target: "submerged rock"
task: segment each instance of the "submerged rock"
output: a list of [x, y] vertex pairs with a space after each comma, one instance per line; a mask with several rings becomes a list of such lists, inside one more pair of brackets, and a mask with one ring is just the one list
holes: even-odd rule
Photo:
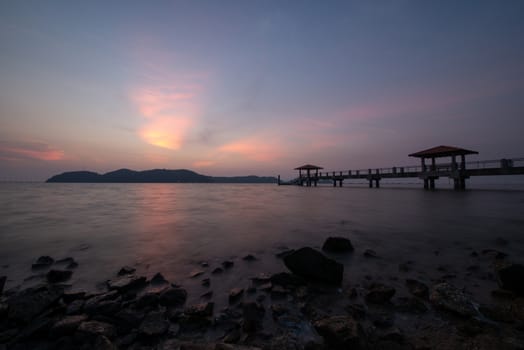
[[222, 266], [226, 269], [228, 269], [234, 266], [234, 262], [229, 260], [225, 260], [227, 261], [222, 262]]
[[429, 288], [423, 283], [417, 280], [411, 279], [406, 279], [406, 286], [410, 292], [412, 294], [418, 297], [420, 297], [426, 299], [429, 297]]
[[333, 260], [326, 257], [318, 251], [309, 247], [304, 247], [285, 257], [284, 260], [285, 265], [294, 273], [307, 279], [313, 280], [330, 284], [340, 285], [342, 281], [344, 268], [343, 265]]
[[229, 302], [230, 304], [235, 302], [238, 301], [243, 294], [244, 293], [244, 289], [240, 288], [233, 288], [229, 293]]
[[512, 264], [501, 268], [497, 271], [498, 275], [498, 282], [501, 288], [512, 291], [519, 295], [524, 295], [524, 266], [519, 264]]
[[346, 238], [342, 237], [328, 237], [324, 243], [322, 247], [322, 250], [334, 253], [341, 253], [352, 252], [354, 249], [350, 240]]
[[317, 331], [324, 339], [329, 346], [330, 349], [363, 349], [362, 332], [360, 325], [351, 316], [331, 316], [319, 320], [314, 323], [314, 326]]
[[125, 266], [121, 268], [118, 273], [118, 276], [121, 276], [133, 274], [136, 270], [135, 268], [127, 266]]
[[366, 301], [370, 303], [379, 304], [383, 304], [387, 302], [392, 298], [396, 291], [393, 287], [378, 283], [374, 283], [370, 288], [366, 296]]
[[374, 250], [370, 249], [366, 249], [363, 254], [365, 257], [372, 258], [377, 258], [378, 256], [376, 252]]
[[161, 273], [157, 273], [152, 277], [150, 282], [153, 284], [165, 284], [169, 282], [165, 279], [165, 278]]
[[72, 271], [68, 270], [50, 270], [46, 275], [47, 280], [51, 283], [56, 283], [63, 282], [71, 278], [72, 274]]
[[434, 286], [429, 297], [430, 302], [436, 307], [467, 317], [477, 316], [478, 312], [470, 299], [466, 296], [464, 292], [447, 283], [441, 283]]
[[254, 256], [255, 255], [250, 254], [247, 255], [242, 258], [245, 261], [254, 261], [258, 259]]

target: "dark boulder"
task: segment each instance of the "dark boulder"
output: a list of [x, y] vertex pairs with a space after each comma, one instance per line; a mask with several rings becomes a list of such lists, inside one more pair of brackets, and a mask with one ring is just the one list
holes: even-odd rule
[[222, 266], [226, 269], [228, 269], [234, 266], [234, 262], [229, 260], [225, 260], [227, 261], [222, 262]]
[[135, 268], [127, 266], [125, 266], [121, 268], [118, 273], [118, 276], [121, 276], [133, 274], [136, 270]]
[[478, 313], [472, 301], [465, 294], [465, 293], [452, 285], [444, 282], [434, 286], [429, 297], [430, 302], [436, 307], [462, 316], [467, 317], [471, 317], [478, 316]]
[[26, 289], [14, 295], [8, 299], [7, 303], [9, 307], [8, 314], [8, 318], [18, 322], [27, 323], [35, 318], [39, 314], [48, 308], [60, 299], [63, 293], [63, 288], [52, 285], [45, 285], [32, 288]]
[[374, 250], [370, 249], [366, 249], [363, 254], [365, 257], [372, 258], [378, 258], [378, 256], [376, 252]]
[[70, 334], [77, 330], [81, 323], [87, 320], [87, 315], [75, 315], [73, 316], [67, 316], [61, 319], [54, 324], [51, 328], [49, 333], [52, 338], [56, 338], [65, 335]]
[[354, 249], [350, 240], [346, 238], [342, 237], [328, 237], [324, 243], [322, 247], [322, 250], [329, 252], [336, 253], [341, 253], [352, 252]]
[[157, 337], [162, 335], [167, 332], [169, 326], [169, 322], [165, 319], [163, 314], [160, 312], [152, 312], [147, 315], [139, 326], [139, 330], [140, 334], [146, 337]]
[[46, 268], [50, 266], [54, 263], [54, 259], [52, 257], [48, 256], [40, 256], [36, 261], [36, 262], [32, 264], [32, 269], [37, 269]]
[[285, 265], [294, 273], [307, 279], [334, 285], [340, 285], [342, 281], [344, 268], [343, 265], [333, 260], [326, 257], [318, 251], [309, 247], [304, 247], [285, 257], [284, 260]]
[[180, 287], [171, 287], [161, 292], [159, 299], [160, 304], [166, 306], [179, 306], [184, 304], [186, 300], [187, 296], [187, 291]]
[[169, 283], [161, 273], [157, 273], [152, 277], [150, 282], [153, 284], [164, 284]]
[[184, 310], [184, 314], [191, 316], [200, 317], [207, 317], [212, 316], [214, 307], [214, 303], [212, 302], [205, 302], [207, 303], [202, 303], [193, 305], [188, 307]]
[[244, 293], [244, 289], [240, 288], [233, 288], [229, 293], [229, 302], [230, 304], [235, 302], [239, 300], [243, 294]]
[[319, 320], [314, 323], [314, 326], [318, 333], [324, 338], [325, 342], [329, 345], [328, 349], [363, 349], [363, 333], [360, 325], [351, 316], [331, 316]]
[[261, 325], [265, 311], [264, 307], [257, 303], [253, 302], [243, 303], [243, 318], [242, 327], [244, 332], [255, 332]]
[[78, 328], [78, 332], [80, 335], [90, 339], [95, 338], [99, 336], [104, 336], [111, 339], [116, 335], [116, 331], [114, 326], [110, 324], [105, 322], [95, 321], [86, 321], [82, 322]]
[[71, 278], [72, 274], [72, 271], [68, 270], [50, 270], [46, 275], [48, 282], [53, 283], [58, 283], [66, 281]]
[[498, 270], [498, 282], [501, 288], [512, 291], [519, 295], [524, 295], [524, 266], [519, 264], [513, 264], [503, 267]]
[[116, 290], [122, 293], [126, 292], [132, 289], [140, 288], [146, 285], [146, 277], [139, 277], [132, 275], [126, 275], [113, 280], [107, 282], [109, 290]]

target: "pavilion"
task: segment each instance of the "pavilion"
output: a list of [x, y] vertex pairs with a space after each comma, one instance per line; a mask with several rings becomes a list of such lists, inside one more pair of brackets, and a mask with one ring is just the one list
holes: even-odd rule
[[[306, 182], [306, 186], [310, 187], [313, 182], [314, 186], [317, 186], [318, 178], [318, 170], [322, 170], [323, 168], [319, 166], [308, 164], [301, 166], [294, 169], [295, 170], [299, 170], [299, 183], [302, 187]], [[302, 174], [302, 170], [306, 171], [306, 175], [304, 177]], [[311, 171], [315, 170], [314, 177], [312, 177]]]
[[[443, 170], [449, 171], [449, 177], [454, 179], [454, 189], [465, 189], [465, 179], [469, 177], [465, 173], [466, 167], [465, 155], [478, 154], [478, 152], [457, 147], [440, 145], [440, 146], [435, 147], [414, 153], [408, 155], [411, 157], [421, 158], [421, 165], [422, 169], [419, 177], [424, 180], [424, 189], [435, 189], [435, 180], [438, 179], [439, 171], [441, 175]], [[445, 157], [451, 157], [451, 164], [437, 165], [436, 162], [436, 158], [442, 158]], [[425, 162], [426, 159], [431, 159], [431, 165], [428, 167]], [[460, 167], [457, 165], [457, 156], [460, 156]]]

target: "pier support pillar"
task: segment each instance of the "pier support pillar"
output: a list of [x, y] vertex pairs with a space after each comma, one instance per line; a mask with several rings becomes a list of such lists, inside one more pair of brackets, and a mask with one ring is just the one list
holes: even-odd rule
[[375, 187], [378, 188], [380, 187], [380, 179], [375, 179]]
[[369, 181], [369, 188], [373, 188], [373, 181], [371, 178]]
[[427, 189], [425, 190], [429, 189], [429, 181], [428, 179], [424, 179], [424, 189]]
[[333, 187], [336, 187], [337, 183], [336, 185], [336, 181], [337, 180], [333, 179]]
[[278, 175], [278, 184], [280, 187], [281, 184], [280, 175]]
[[433, 178], [429, 179], [429, 188], [433, 190], [435, 189], [435, 179], [431, 179]]
[[343, 180], [339, 180], [339, 187], [342, 187]]

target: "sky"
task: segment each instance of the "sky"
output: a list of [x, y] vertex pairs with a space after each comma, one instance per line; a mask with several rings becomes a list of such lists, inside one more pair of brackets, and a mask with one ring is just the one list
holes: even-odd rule
[[473, 160], [524, 157], [524, 1], [258, 1], [0, 1], [0, 181], [40, 181], [60, 172], [89, 169], [101, 173], [122, 168], [141, 170], [157, 168], [190, 169], [206, 175], [265, 175], [294, 177], [294, 168], [309, 162], [331, 170], [361, 169], [419, 164], [407, 154], [439, 145], [451, 145], [479, 151]]

